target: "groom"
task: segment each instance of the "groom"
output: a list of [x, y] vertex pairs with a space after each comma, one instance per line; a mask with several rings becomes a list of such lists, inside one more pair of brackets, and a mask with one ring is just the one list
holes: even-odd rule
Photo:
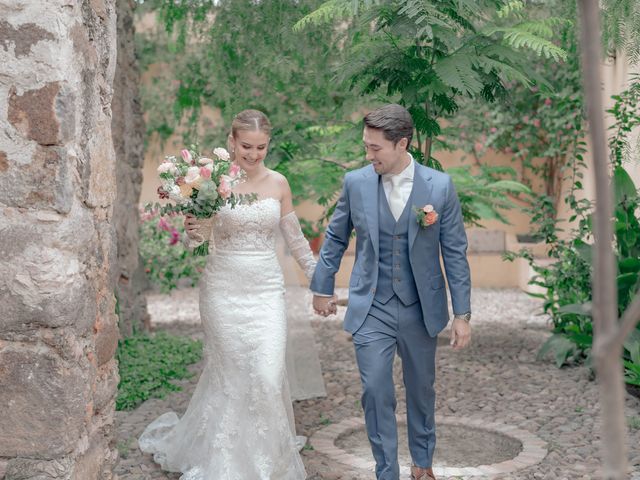
[[356, 232], [356, 258], [350, 279], [348, 307], [343, 327], [352, 334], [363, 388], [362, 402], [368, 435], [376, 465], [377, 480], [398, 480], [396, 404], [392, 367], [396, 350], [401, 358], [406, 395], [409, 447], [413, 462], [411, 469], [412, 478], [418, 480], [436, 479], [431, 468], [435, 444], [434, 393], [436, 338], [448, 322], [447, 294], [440, 261], [441, 255], [452, 300], [454, 316], [451, 332], [451, 343], [456, 350], [466, 347], [470, 341], [470, 273], [466, 256], [467, 242], [459, 201], [449, 176], [416, 163], [407, 151], [413, 135], [413, 121], [408, 111], [400, 105], [390, 104], [369, 113], [364, 119], [363, 138], [367, 160], [372, 164], [345, 175], [343, 189], [330, 223], [311, 284], [315, 312], [325, 315], [335, 312], [334, 279], [354, 227]]

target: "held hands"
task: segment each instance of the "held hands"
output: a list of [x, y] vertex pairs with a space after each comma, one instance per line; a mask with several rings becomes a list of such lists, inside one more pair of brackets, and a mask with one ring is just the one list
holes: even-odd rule
[[470, 344], [471, 338], [471, 328], [468, 322], [463, 319], [459, 318], [454, 318], [451, 328], [451, 339], [450, 344], [454, 350], [461, 350], [465, 348]]
[[337, 313], [337, 296], [334, 294], [333, 296], [329, 297], [320, 296], [316, 295], [313, 296], [313, 308], [315, 313], [326, 317], [329, 315]]

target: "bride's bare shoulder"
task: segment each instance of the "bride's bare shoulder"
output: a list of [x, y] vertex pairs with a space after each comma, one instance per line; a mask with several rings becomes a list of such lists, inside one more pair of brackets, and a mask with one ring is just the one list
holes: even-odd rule
[[269, 169], [269, 178], [273, 185], [281, 189], [288, 190], [290, 189], [288, 181], [286, 177], [282, 174], [274, 170]]

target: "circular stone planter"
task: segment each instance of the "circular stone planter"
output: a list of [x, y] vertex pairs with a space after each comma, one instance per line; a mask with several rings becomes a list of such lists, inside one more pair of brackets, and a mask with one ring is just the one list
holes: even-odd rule
[[[532, 466], [540, 462], [547, 454], [546, 443], [536, 436], [528, 432], [509, 425], [499, 424], [478, 419], [454, 417], [436, 417], [438, 440], [434, 460], [434, 474], [444, 477], [467, 477], [508, 473]], [[364, 419], [353, 417], [329, 426], [317, 432], [309, 440], [314, 449], [335, 461], [356, 469], [374, 471], [375, 467], [365, 429]], [[399, 459], [402, 475], [409, 475], [410, 456], [408, 452], [406, 434], [406, 421], [404, 416], [398, 416], [399, 448]]]

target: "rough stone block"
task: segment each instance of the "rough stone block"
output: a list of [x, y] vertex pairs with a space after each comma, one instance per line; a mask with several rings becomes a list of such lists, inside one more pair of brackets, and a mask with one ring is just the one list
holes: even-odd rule
[[60, 90], [60, 83], [52, 82], [38, 89], [24, 92], [22, 95], [18, 94], [15, 87], [10, 89], [8, 107], [8, 120], [25, 139], [33, 140], [44, 146], [61, 144], [60, 131], [60, 122], [56, 113], [56, 99]]
[[[0, 289], [4, 290], [3, 301], [3, 320], [0, 324], [0, 334], [9, 331], [24, 331], [32, 329], [34, 325], [52, 327], [75, 326], [80, 333], [88, 331], [95, 321], [97, 307], [92, 299], [92, 288], [84, 266], [74, 254], [68, 251], [34, 245], [27, 246], [22, 254], [12, 259], [10, 263], [0, 261]], [[23, 240], [19, 232], [9, 231], [3, 241], [15, 241], [19, 245]]]
[[0, 40], [4, 49], [8, 51], [12, 44], [14, 48], [14, 53], [16, 57], [21, 57], [29, 54], [32, 46], [42, 41], [53, 40], [54, 36], [49, 32], [34, 23], [26, 23], [15, 27], [4, 20], [0, 20]]
[[94, 409], [97, 411], [103, 411], [108, 404], [114, 399], [117, 392], [117, 388], [120, 378], [118, 374], [117, 362], [113, 357], [110, 361], [100, 367], [96, 381], [96, 388], [94, 394]]
[[52, 146], [45, 147], [37, 145], [29, 163], [12, 169], [13, 163], [17, 166], [18, 162], [11, 162], [5, 158], [4, 163], [0, 157], [0, 171], [5, 168], [5, 175], [4, 187], [0, 192], [0, 202], [6, 205], [21, 208], [27, 207], [52, 209], [61, 213], [68, 213], [71, 209], [75, 192], [73, 184], [73, 162], [69, 159], [65, 148]]
[[90, 442], [90, 448], [83, 455], [76, 459], [76, 463], [71, 480], [80, 480], [99, 479], [105, 460], [108, 455], [108, 449], [102, 438], [93, 438]]
[[73, 461], [68, 457], [61, 458], [48, 461], [25, 458], [14, 458], [8, 462], [7, 471], [4, 480], [58, 480], [70, 477], [73, 467]]
[[115, 156], [112, 142], [105, 142], [101, 140], [110, 136], [111, 132], [111, 125], [106, 119], [95, 124], [94, 129], [96, 135], [91, 137], [87, 146], [87, 153], [89, 164], [87, 194], [85, 200], [88, 206], [93, 207], [110, 207], [114, 202], [116, 197]]
[[[43, 346], [26, 346], [13, 343], [4, 343], [0, 351], [0, 405], [4, 406], [0, 419], [0, 456], [11, 457], [27, 457], [38, 459], [53, 459], [72, 452], [76, 445], [84, 423], [89, 385], [87, 376], [89, 372], [80, 368], [79, 364], [63, 362], [55, 353]], [[12, 470], [10, 461], [8, 472]]]
[[109, 319], [103, 319], [95, 324], [96, 335], [95, 341], [96, 349], [96, 354], [99, 367], [112, 359], [117, 348], [119, 337], [119, 332], [115, 315], [111, 315]]

